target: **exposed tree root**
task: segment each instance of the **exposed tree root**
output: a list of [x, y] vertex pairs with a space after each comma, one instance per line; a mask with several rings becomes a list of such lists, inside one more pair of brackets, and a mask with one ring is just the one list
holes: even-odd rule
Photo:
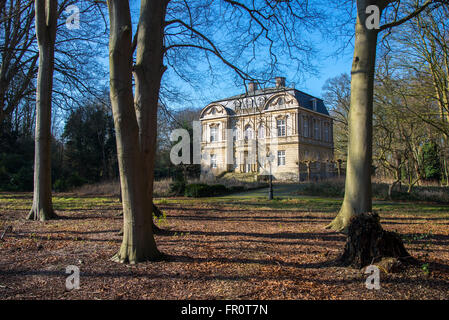
[[397, 233], [383, 230], [381, 226], [379, 216], [375, 213], [363, 213], [351, 218], [348, 228], [347, 238], [343, 253], [339, 260], [340, 263], [346, 266], [351, 266], [357, 268], [362, 268], [371, 264], [375, 264], [379, 262], [384, 258], [392, 258], [396, 259], [401, 263], [407, 263], [413, 261], [413, 259], [406, 250], [400, 237]]
[[340, 232], [345, 233], [345, 224], [341, 215], [339, 214], [332, 220], [333, 221], [324, 228], [329, 229], [336, 232]]
[[111, 259], [111, 261], [119, 263], [125, 263], [134, 264], [142, 262], [151, 261], [161, 261], [166, 259], [166, 255], [160, 252], [157, 248], [152, 250], [146, 250], [141, 252], [137, 252], [137, 250], [131, 246], [128, 246], [123, 243], [118, 253], [114, 255]]
[[59, 218], [57, 214], [55, 213], [53, 209], [45, 210], [44, 211], [44, 208], [37, 209], [34, 205], [33, 207], [30, 211], [27, 217], [28, 220], [43, 221], [45, 221], [53, 219], [57, 219]]
[[333, 231], [342, 233], [347, 234], [348, 230], [349, 222], [354, 215], [355, 217], [355, 214], [353, 210], [344, 202], [343, 202], [342, 206], [337, 216], [333, 219], [331, 223], [326, 226], [325, 228]]

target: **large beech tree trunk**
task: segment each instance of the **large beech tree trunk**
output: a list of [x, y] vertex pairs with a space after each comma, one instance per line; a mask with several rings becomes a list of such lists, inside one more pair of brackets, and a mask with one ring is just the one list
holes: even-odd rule
[[[141, 0], [140, 17], [137, 35], [137, 42], [136, 63], [134, 67], [135, 91], [135, 107], [137, 119], [139, 127], [139, 134], [140, 146], [143, 153], [144, 165], [144, 170], [147, 183], [148, 196], [152, 201], [153, 195], [154, 165], [156, 148], [157, 126], [157, 114], [161, 79], [166, 68], [163, 64], [163, 56], [164, 50], [163, 46], [164, 30], [164, 26], [167, 2], [166, 0], [157, 0], [155, 1]], [[152, 222], [154, 231], [160, 232], [161, 230]], [[157, 212], [152, 208], [148, 213], [151, 217], [153, 211]]]
[[348, 153], [345, 188], [345, 194], [342, 206], [337, 216], [327, 227], [335, 231], [347, 234], [347, 239], [343, 254], [340, 261], [347, 265], [362, 267], [381, 260], [385, 257], [402, 260], [410, 257], [403, 245], [401, 238], [397, 234], [382, 230], [378, 215], [372, 212], [371, 172], [372, 152], [372, 135], [373, 93], [376, 52], [378, 29], [367, 29], [366, 24], [367, 17], [366, 8], [370, 5], [376, 5], [379, 9], [379, 16], [389, 1], [384, 0], [357, 0], [357, 17], [353, 64], [351, 72], [351, 96], [349, 116], [349, 132]]
[[[149, 187], [144, 155], [145, 151], [141, 149], [139, 126], [134, 105], [132, 87], [132, 35], [130, 9], [128, 1], [118, 0], [108, 0], [110, 27], [109, 59], [110, 63], [110, 94], [115, 126], [118, 158], [120, 175], [124, 223], [122, 243], [118, 253], [112, 259], [122, 263], [135, 263], [148, 260], [158, 260], [162, 255], [157, 249], [152, 230], [152, 200], [149, 196]], [[145, 26], [139, 26], [139, 37], [143, 37], [147, 31]], [[142, 15], [151, 13], [146, 11], [140, 14]]]
[[52, 207], [51, 180], [51, 102], [53, 81], [54, 59], [54, 52], [57, 24], [57, 0], [35, 0], [35, 6], [36, 32], [39, 49], [39, 65], [37, 83], [36, 114], [35, 143], [34, 180], [34, 185], [33, 204], [27, 219], [44, 221], [56, 217]]
[[364, 9], [371, 4], [377, 4], [373, 1], [359, 0], [357, 4], [357, 15], [353, 63], [351, 73], [351, 95], [349, 117], [348, 153], [345, 188], [345, 194], [342, 206], [338, 215], [327, 227], [335, 231], [346, 233], [351, 217], [366, 212], [371, 212], [372, 208], [371, 179], [372, 145], [373, 88], [377, 40], [377, 30], [367, 30], [365, 23], [367, 16]]

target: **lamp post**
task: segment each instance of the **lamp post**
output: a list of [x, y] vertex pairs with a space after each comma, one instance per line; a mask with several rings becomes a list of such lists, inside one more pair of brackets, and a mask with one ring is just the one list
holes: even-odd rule
[[273, 193], [272, 176], [272, 162], [274, 158], [271, 152], [270, 152], [267, 158], [268, 158], [270, 170], [269, 175], [269, 187], [268, 200], [273, 200]]

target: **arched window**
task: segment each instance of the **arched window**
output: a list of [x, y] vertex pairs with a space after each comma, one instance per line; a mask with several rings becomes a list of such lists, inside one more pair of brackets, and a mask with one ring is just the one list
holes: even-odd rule
[[244, 135], [245, 140], [253, 139], [253, 131], [251, 125], [247, 125], [245, 128]]
[[258, 128], [258, 138], [260, 139], [264, 139], [265, 137], [265, 129], [263, 124], [260, 124]]

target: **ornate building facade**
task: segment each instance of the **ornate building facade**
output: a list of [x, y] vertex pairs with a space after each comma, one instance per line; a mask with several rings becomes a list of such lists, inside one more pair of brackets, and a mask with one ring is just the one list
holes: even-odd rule
[[241, 172], [262, 174], [267, 174], [271, 171], [274, 177], [281, 180], [303, 180], [302, 176], [304, 164], [315, 166], [315, 172], [319, 172], [321, 176], [326, 175], [333, 159], [333, 122], [322, 100], [293, 88], [285, 87], [285, 78], [277, 76], [275, 88], [257, 89], [256, 83], [250, 83], [247, 93], [210, 103], [200, 113], [201, 129], [201, 150], [202, 156], [201, 165], [202, 175], [217, 175], [224, 172]]

